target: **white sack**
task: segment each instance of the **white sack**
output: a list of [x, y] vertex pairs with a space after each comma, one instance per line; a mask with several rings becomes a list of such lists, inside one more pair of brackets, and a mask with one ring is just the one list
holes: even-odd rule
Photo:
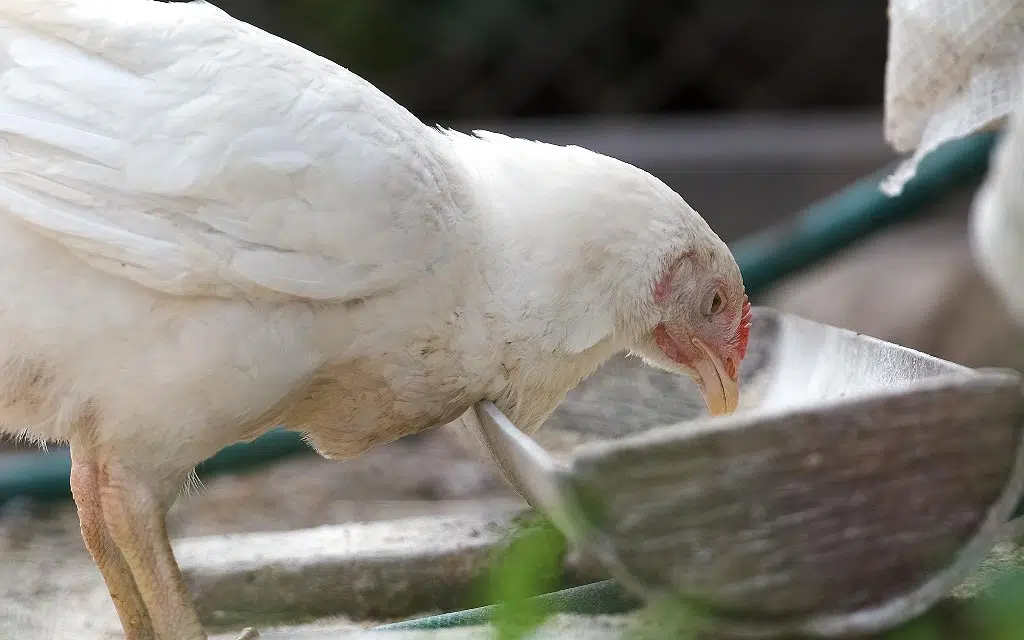
[[898, 152], [915, 152], [881, 186], [887, 195], [896, 195], [914, 174], [918, 163], [923, 157], [944, 143], [999, 124], [1021, 102], [1024, 65], [1024, 0], [890, 0], [889, 10], [890, 28], [885, 84], [885, 138]]

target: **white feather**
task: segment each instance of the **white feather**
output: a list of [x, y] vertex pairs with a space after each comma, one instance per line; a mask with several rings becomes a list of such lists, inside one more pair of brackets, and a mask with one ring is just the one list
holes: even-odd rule
[[[327, 61], [236, 21], [209, 5], [133, 3], [53, 3], [37, 9], [32, 2], [2, 11], [6, 20], [0, 31], [0, 71], [8, 108], [0, 114], [0, 132], [7, 146], [0, 160], [0, 206], [73, 250], [93, 267], [171, 294], [347, 300], [367, 297], [394, 287], [445, 258], [451, 247], [446, 227], [460, 212], [449, 184], [450, 160], [428, 143], [419, 120], [351, 74], [338, 73]], [[89, 16], [76, 31], [67, 30], [68, 16]]]

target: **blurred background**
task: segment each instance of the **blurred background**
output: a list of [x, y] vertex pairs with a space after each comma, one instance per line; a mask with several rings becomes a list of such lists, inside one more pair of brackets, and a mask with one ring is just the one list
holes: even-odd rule
[[[433, 0], [209, 0], [236, 17], [306, 47], [360, 74], [424, 120], [464, 130], [483, 128], [552, 142], [576, 144], [629, 161], [657, 175], [679, 192], [729, 243], [796, 214], [802, 208], [895, 159], [882, 139], [881, 112], [887, 37], [887, 1], [825, 2], [814, 0]], [[974, 269], [968, 250], [965, 224], [973, 189], [965, 189], [916, 220], [885, 231], [782, 283], [757, 300], [819, 321], [860, 331], [967, 365], [1024, 367], [1024, 340]], [[175, 505], [169, 525], [173, 537], [302, 527], [412, 515], [488, 510], [517, 500], [486, 466], [468, 457], [440, 431], [397, 441], [346, 463], [330, 463], [311, 456], [289, 460], [249, 473], [211, 478], [203, 492]], [[0, 551], [5, 551], [3, 600], [52, 602], [104, 633], [117, 626], [103, 584], [81, 547], [73, 508], [14, 501], [0, 507]]]
[[217, 4], [233, 14], [336, 61], [369, 78], [418, 115], [436, 120], [568, 116], [588, 119], [600, 115], [707, 114], [770, 110], [841, 110], [876, 108], [880, 101], [886, 37], [885, 0], [826, 4], [790, 0], [769, 5], [750, 1], [724, 4], [708, 0], [610, 0], [599, 5], [581, 0], [494, 0], [485, 4], [468, 0], [445, 0], [427, 3], [404, 0], [300, 0], [288, 3], [271, 0], [225, 0]]

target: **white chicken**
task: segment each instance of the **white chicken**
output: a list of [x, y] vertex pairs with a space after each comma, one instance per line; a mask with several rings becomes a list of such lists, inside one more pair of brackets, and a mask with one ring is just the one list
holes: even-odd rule
[[168, 543], [163, 517], [194, 465], [231, 443], [256, 437], [279, 423], [303, 432], [323, 455], [342, 459], [384, 442], [451, 421], [482, 399], [493, 399], [523, 430], [536, 430], [570, 388], [618, 350], [632, 350], [654, 364], [695, 378], [713, 413], [729, 413], [737, 406], [737, 370], [745, 351], [750, 317], [739, 269], [725, 244], [677, 194], [645, 171], [596, 153], [480, 132], [475, 137], [428, 127], [370, 84], [331, 62], [231, 17], [207, 3], [169, 4], [146, 0], [19, 0], [0, 3], [0, 418], [3, 432], [43, 441], [70, 441], [71, 482], [86, 545], [103, 575], [128, 638], [198, 639], [206, 637]]

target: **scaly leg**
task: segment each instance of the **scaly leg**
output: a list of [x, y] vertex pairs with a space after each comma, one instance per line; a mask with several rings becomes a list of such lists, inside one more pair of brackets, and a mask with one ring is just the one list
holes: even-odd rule
[[71, 445], [72, 466], [70, 479], [72, 492], [80, 520], [82, 535], [86, 547], [100, 570], [114, 604], [127, 640], [157, 640], [150, 618], [127, 563], [108, 532], [102, 513], [97, 466], [95, 461], [89, 459], [82, 445]]
[[115, 452], [103, 450], [99, 462], [99, 484], [103, 518], [109, 532], [129, 567], [158, 638], [162, 640], [208, 640], [175, 559], [166, 533], [165, 516], [169, 505], [160, 487], [151, 487], [139, 474], [131, 472]]
[[[72, 443], [72, 486], [82, 525], [83, 537], [106, 582], [121, 621], [127, 640], [207, 640], [167, 536], [165, 517], [181, 478], [151, 484], [129, 469], [114, 452]], [[237, 640], [249, 640], [260, 637], [255, 629], [246, 628]]]

